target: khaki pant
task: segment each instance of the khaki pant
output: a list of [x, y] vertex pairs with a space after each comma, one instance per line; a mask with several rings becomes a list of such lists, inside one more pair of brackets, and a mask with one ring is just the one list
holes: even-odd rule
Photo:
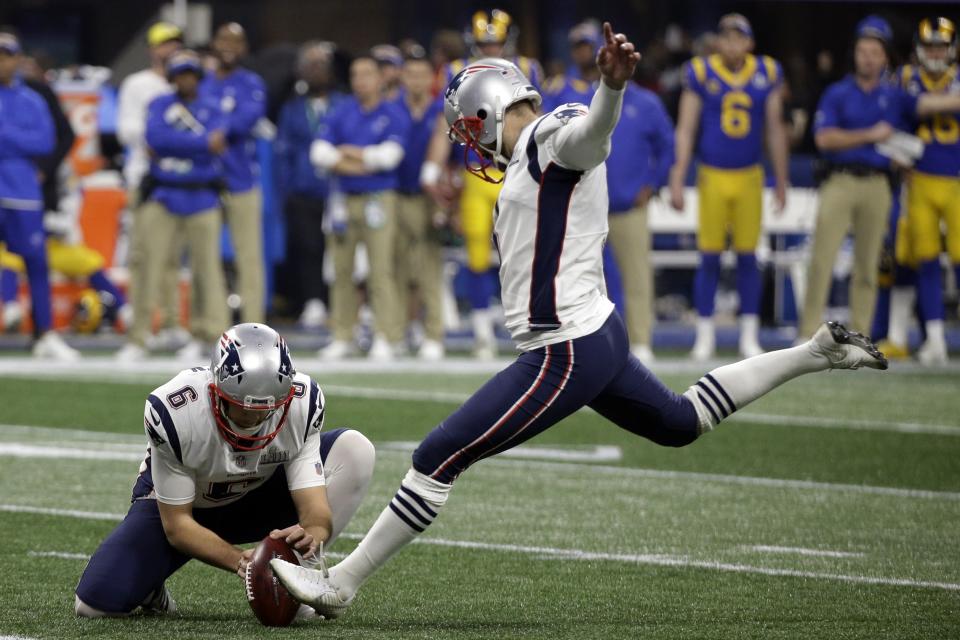
[[[197, 313], [191, 317], [191, 333], [196, 339], [211, 343], [228, 327], [225, 282], [221, 263], [220, 236], [222, 227], [220, 211], [213, 209], [185, 216], [172, 214], [159, 203], [150, 201], [142, 206], [141, 212], [150, 216], [151, 235], [145, 263], [145, 295], [149, 298], [158, 288], [162, 279], [163, 271], [176, 244], [176, 238], [180, 236], [186, 238], [191, 272], [191, 288], [196, 292], [194, 297], [198, 304]], [[136, 314], [130, 340], [143, 346], [147, 333], [143, 320]]]
[[835, 172], [820, 188], [820, 199], [808, 273], [808, 281], [799, 332], [801, 336], [811, 336], [820, 325], [832, 278], [833, 265], [840, 247], [848, 232], [852, 229], [854, 238], [854, 265], [850, 285], [850, 324], [852, 329], [869, 335], [876, 301], [878, 265], [892, 201], [891, 189], [885, 176], [859, 177]]
[[370, 265], [368, 281], [368, 291], [375, 318], [375, 331], [384, 334], [392, 344], [403, 340], [403, 329], [397, 309], [394, 269], [394, 238], [396, 230], [396, 194], [392, 191], [383, 191], [369, 194], [346, 196], [347, 221], [345, 230], [341, 234], [331, 233], [327, 235], [327, 250], [332, 252], [335, 270], [331, 297], [332, 311], [331, 316], [334, 339], [348, 341], [352, 340], [352, 331], [356, 318], [356, 290], [352, 278], [357, 244], [365, 243]]
[[442, 296], [442, 279], [443, 257], [442, 246], [432, 224], [432, 206], [426, 195], [400, 195], [397, 202], [397, 225], [395, 245], [395, 257], [398, 307], [401, 322], [405, 320], [409, 311], [409, 294], [411, 285], [416, 285], [424, 310], [424, 326], [426, 337], [439, 342], [443, 340]]
[[226, 223], [229, 228], [234, 251], [234, 260], [237, 276], [237, 292], [241, 299], [241, 321], [263, 323], [265, 318], [265, 284], [262, 225], [262, 199], [260, 190], [255, 188], [245, 192], [225, 194], [224, 199], [224, 211]]
[[650, 259], [651, 241], [647, 221], [647, 207], [638, 207], [622, 213], [608, 215], [610, 231], [608, 236], [621, 277], [626, 313], [626, 324], [631, 344], [639, 344], [650, 345], [653, 316], [653, 280]]
[[152, 236], [152, 227], [149, 212], [156, 209], [148, 207], [146, 212], [139, 201], [139, 189], [129, 189], [128, 194], [128, 208], [132, 217], [127, 264], [129, 276], [128, 296], [135, 318], [145, 319], [145, 325], [148, 335], [152, 330], [153, 309], [160, 308], [163, 317], [162, 324], [166, 327], [178, 326], [180, 320], [179, 297], [179, 259], [185, 248], [185, 239], [178, 237], [162, 276], [160, 288], [148, 295], [144, 295], [146, 288], [144, 273], [147, 253]]

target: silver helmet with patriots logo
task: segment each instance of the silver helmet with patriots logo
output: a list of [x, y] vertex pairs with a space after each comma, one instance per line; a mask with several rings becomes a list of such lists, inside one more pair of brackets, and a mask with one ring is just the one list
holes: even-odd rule
[[[536, 110], [541, 103], [541, 96], [515, 64], [501, 58], [485, 58], [469, 64], [453, 77], [444, 93], [444, 113], [447, 122], [450, 126], [449, 135], [452, 141], [465, 145], [464, 156], [467, 169], [484, 180], [495, 183], [501, 182], [487, 175], [486, 169], [494, 163], [505, 166], [509, 160], [502, 155], [502, 135], [505, 111], [512, 105], [522, 101], [530, 101]], [[472, 149], [482, 159], [479, 166], [470, 163], [467, 156]]]
[[[278, 435], [285, 421], [295, 390], [293, 382], [295, 372], [286, 342], [275, 330], [266, 325], [257, 323], [247, 323], [234, 326], [223, 333], [214, 348], [211, 364], [213, 382], [210, 386], [210, 398], [218, 429], [225, 440], [235, 448], [243, 450], [255, 450], [264, 448]], [[254, 427], [240, 427], [227, 416], [227, 404], [249, 411], [262, 412], [263, 419]], [[268, 434], [258, 434], [260, 426], [279, 411], [283, 413], [275, 428]]]

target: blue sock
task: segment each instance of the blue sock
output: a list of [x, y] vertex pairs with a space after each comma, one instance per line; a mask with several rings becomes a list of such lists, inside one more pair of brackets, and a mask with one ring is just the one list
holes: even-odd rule
[[712, 317], [714, 312], [715, 298], [719, 280], [720, 270], [720, 253], [704, 253], [700, 257], [700, 263], [694, 280], [694, 305], [700, 317]]
[[759, 315], [761, 288], [760, 276], [755, 253], [737, 253], [737, 272], [736, 276], [740, 305], [739, 314], [744, 315]]
[[17, 273], [9, 269], [3, 269], [0, 273], [0, 300], [5, 303], [11, 302], [17, 299], [18, 281]]
[[24, 257], [24, 261], [30, 288], [32, 315], [34, 326], [34, 333], [38, 336], [50, 330], [52, 326], [52, 311], [51, 292], [49, 280], [49, 273], [45, 250], [39, 255]]
[[490, 303], [491, 292], [490, 281], [488, 272], [477, 272], [467, 269], [466, 274], [466, 281], [469, 301], [472, 309], [485, 309], [489, 307]]
[[889, 330], [891, 287], [878, 287], [877, 297], [870, 337], [875, 341], [886, 338]]
[[939, 258], [921, 262], [918, 272], [917, 292], [920, 311], [924, 321], [944, 319], [944, 310], [941, 280], [941, 272]]
[[99, 291], [106, 292], [113, 296], [117, 308], [123, 306], [126, 302], [125, 296], [106, 276], [103, 270], [99, 270], [88, 278], [90, 285]]

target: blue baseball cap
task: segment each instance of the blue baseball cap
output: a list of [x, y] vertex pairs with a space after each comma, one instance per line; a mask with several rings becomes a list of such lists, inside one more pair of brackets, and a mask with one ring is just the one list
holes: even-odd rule
[[577, 24], [571, 28], [568, 34], [569, 44], [574, 45], [585, 43], [589, 44], [595, 48], [599, 48], [603, 43], [603, 37], [601, 29], [598, 23], [593, 20], [588, 20]]
[[166, 64], [166, 72], [169, 79], [183, 72], [192, 72], [201, 77], [205, 74], [199, 56], [192, 50], [182, 49], [176, 52], [169, 57]]
[[730, 13], [721, 17], [718, 26], [718, 32], [721, 33], [728, 30], [732, 30], [737, 31], [750, 38], [754, 38], [751, 24], [744, 15], [737, 13]]
[[22, 50], [19, 41], [15, 35], [5, 32], [0, 34], [0, 50], [6, 51], [9, 55], [18, 55]]
[[872, 38], [881, 41], [884, 45], [888, 45], [892, 42], [893, 36], [893, 32], [889, 23], [882, 17], [875, 15], [868, 15], [857, 24], [855, 34], [857, 39], [864, 38]]

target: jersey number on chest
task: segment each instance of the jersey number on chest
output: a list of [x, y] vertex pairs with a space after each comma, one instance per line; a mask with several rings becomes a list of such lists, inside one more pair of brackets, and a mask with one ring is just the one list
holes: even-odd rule
[[742, 91], [730, 91], [723, 96], [721, 104], [721, 115], [720, 119], [722, 132], [730, 138], [744, 138], [750, 133], [751, 127], [750, 110], [754, 104], [750, 95]]
[[953, 144], [960, 140], [960, 124], [954, 116], [947, 114], [936, 114], [931, 120], [920, 125], [917, 131], [917, 135], [927, 144], [934, 142], [944, 145]]

